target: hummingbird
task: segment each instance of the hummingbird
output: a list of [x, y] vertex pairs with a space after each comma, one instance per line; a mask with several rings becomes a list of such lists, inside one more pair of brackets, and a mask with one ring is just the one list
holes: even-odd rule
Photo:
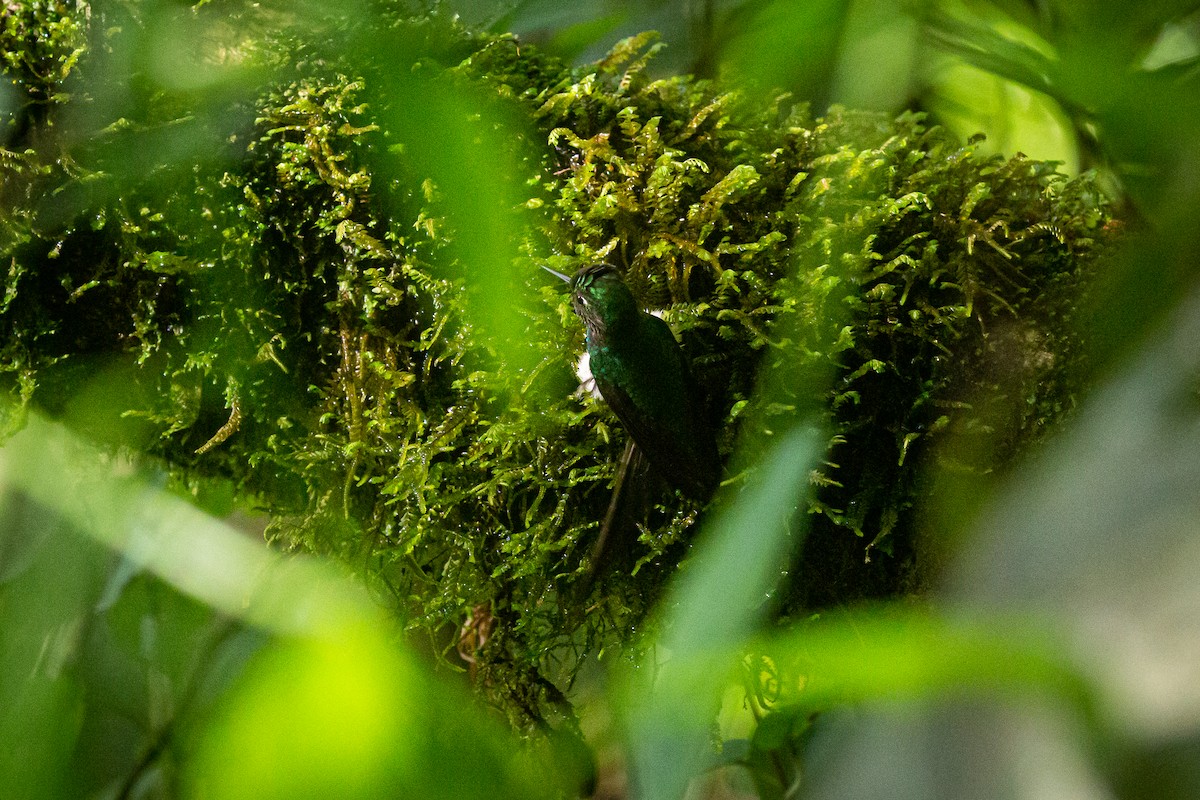
[[614, 486], [614, 494], [593, 555], [593, 570], [609, 533], [621, 516], [627, 516], [630, 502], [622, 488], [628, 476], [646, 472], [643, 460], [672, 487], [694, 500], [707, 501], [720, 481], [721, 465], [714, 432], [707, 415], [707, 409], [684, 354], [667, 323], [642, 308], [616, 268], [608, 263], [586, 265], [570, 277], [547, 267], [542, 268], [569, 284], [573, 308], [584, 324], [586, 348], [595, 385], [630, 436]]

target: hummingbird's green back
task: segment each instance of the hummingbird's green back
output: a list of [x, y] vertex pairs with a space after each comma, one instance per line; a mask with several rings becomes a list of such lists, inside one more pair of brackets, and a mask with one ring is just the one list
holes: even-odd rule
[[603, 264], [584, 267], [571, 280], [573, 306], [585, 324], [590, 367], [598, 389], [652, 466], [676, 488], [693, 497], [706, 500], [719, 482], [720, 465], [714, 433], [707, 418], [706, 407], [683, 353], [667, 323], [642, 309], [614, 266]]

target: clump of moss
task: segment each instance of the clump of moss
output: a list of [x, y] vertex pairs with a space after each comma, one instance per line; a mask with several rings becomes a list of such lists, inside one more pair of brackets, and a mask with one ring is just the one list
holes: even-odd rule
[[[809, 543], [782, 599], [781, 613], [899, 591], [913, 582], [913, 513], [938, 444], [952, 434], [978, 441], [967, 469], [995, 470], [1072, 406], [1077, 390], [1071, 316], [1098, 248], [1104, 205], [1088, 178], [1068, 181], [1047, 164], [985, 156], [907, 113], [896, 119], [835, 109], [818, 118], [785, 97], [755, 104], [701, 80], [648, 77], [652, 38], [635, 37], [593, 67], [574, 71], [509, 38], [476, 37], [428, 22], [413, 62], [439, 80], [484, 90], [531, 123], [546, 144], [520, 162], [528, 174], [507, 176], [527, 197], [518, 274], [527, 275], [527, 336], [538, 360], [533, 371], [511, 371], [476, 335], [444, 198], [420, 161], [406, 158], [387, 125], [399, 113], [366, 65], [265, 33], [253, 52], [272, 78], [262, 90], [215, 106], [209, 124], [224, 144], [218, 157], [170, 161], [132, 176], [103, 168], [105, 145], [172, 130], [162, 105], [73, 145], [53, 139], [53, 114], [37, 123], [28, 196], [101, 186], [43, 223], [6, 195], [2, 258], [11, 264], [0, 319], [3, 382], [17, 404], [36, 404], [168, 464], [178, 486], [204, 500], [216, 480], [271, 516], [268, 538], [278, 546], [332, 554], [356, 570], [451, 662], [462, 652], [478, 678], [520, 721], [537, 720], [562, 699], [580, 663], [639, 624], [686, 551], [700, 508], [665, 492], [625, 571], [602, 577], [597, 594], [577, 596], [625, 434], [602, 403], [575, 390], [582, 331], [540, 263], [566, 270], [600, 259], [616, 264], [645, 304], [661, 309], [684, 343], [719, 423], [724, 454], [799, 409], [820, 408], [831, 433], [827, 462], [812, 477]], [[91, 415], [71, 415], [77, 397], [105, 400]], [[766, 403], [756, 391], [764, 366], [777, 386]], [[66, 17], [54, 10], [37, 19], [50, 27]]]

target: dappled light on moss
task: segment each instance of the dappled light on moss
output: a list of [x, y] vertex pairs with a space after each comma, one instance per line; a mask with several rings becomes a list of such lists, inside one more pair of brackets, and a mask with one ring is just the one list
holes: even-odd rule
[[[274, 547], [336, 557], [448, 667], [466, 670], [524, 732], [570, 715], [568, 695], [581, 663], [631, 642], [713, 512], [668, 491], [659, 494], [635, 550], [587, 596], [577, 596], [625, 436], [609, 408], [579, 389], [574, 373], [583, 331], [541, 265], [567, 272], [603, 259], [620, 270], [637, 298], [674, 327], [711, 410], [729, 479], [717, 511], [763, 468], [754, 457], [803, 420], [826, 436], [797, 486], [810, 532], [796, 563], [781, 565], [770, 612], [782, 618], [924, 586], [929, 577], [914, 544], [922, 480], [948, 440], [971, 443], [954, 467], [976, 474], [1000, 471], [1076, 404], [1080, 353], [1073, 318], [1105, 240], [1106, 205], [1088, 175], [1070, 181], [1045, 162], [988, 155], [979, 140], [959, 141], [912, 112], [896, 116], [832, 108], [821, 115], [786, 95], [750, 98], [698, 79], [653, 77], [654, 35], [631, 37], [594, 65], [573, 69], [508, 36], [472, 36], [442, 18], [418, 21], [365, 15], [324, 40], [270, 28], [225, 71], [186, 76], [158, 61], [127, 98], [117, 66], [144, 42], [137, 27], [86, 30], [103, 47], [81, 57], [84, 20], [58, 30], [47, 59], [76, 75], [90, 97], [127, 99], [120, 104], [93, 103], [50, 148], [5, 151], [2, 255], [13, 263], [0, 312], [4, 333], [0, 388], [17, 403], [96, 429], [108, 420], [76, 411], [92, 386], [130, 407], [112, 411], [132, 433], [120, 443], [160, 460], [180, 488], [212, 477], [271, 517], [266, 536]], [[144, 132], [156, 143], [141, 160], [130, 157]]]
[[[939, 3], [650, 3], [656, 14], [686, 8], [664, 33], [632, 35], [592, 62], [569, 66], [522, 37], [471, 33], [445, 9], [410, 18], [398, 2], [37, 2], [0, 4], [0, 440], [0, 709], [0, 795], [28, 797], [305, 796], [544, 797], [597, 796], [923, 797], [1196, 795], [1197, 661], [1197, 300], [1193, 294], [1198, 104], [1195, 11], [1174, 5]], [[578, 368], [584, 332], [560, 284], [539, 268], [569, 273], [598, 260], [614, 265], [641, 304], [669, 323], [692, 366], [717, 433], [725, 480], [709, 504], [655, 486], [624, 550], [588, 584], [590, 559], [628, 433]], [[687, 28], [706, 24], [683, 57], [724, 82], [665, 75]], [[1058, 150], [1012, 154], [1020, 128], [1044, 142], [1067, 130]], [[549, 12], [547, 3], [522, 3], [495, 26]], [[827, 104], [830, 96], [878, 105], [886, 114]]]

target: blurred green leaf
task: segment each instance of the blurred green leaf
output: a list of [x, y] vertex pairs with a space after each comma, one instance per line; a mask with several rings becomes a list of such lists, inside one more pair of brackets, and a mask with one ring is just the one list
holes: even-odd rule
[[105, 467], [105, 457], [61, 428], [32, 415], [26, 428], [0, 450], [0, 475], [6, 484], [51, 509], [103, 545], [128, 555], [140, 566], [202, 602], [255, 625], [279, 632], [311, 632], [337, 627], [371, 614], [372, 606], [361, 591], [337, 577], [330, 567], [305, 558], [284, 559], [139, 477], [120, 475]]
[[1067, 633], [1062, 646], [1085, 668], [1111, 713], [1125, 730], [1153, 738], [1175, 735], [1200, 729], [1200, 676], [1197, 644], [1200, 640], [1200, 534], [1195, 487], [1200, 483], [1200, 358], [1195, 343], [1200, 340], [1200, 302], [1194, 290], [1130, 363], [1096, 394], [1068, 432], [1019, 472], [982, 518], [977, 537], [963, 552], [952, 577], [952, 599], [965, 607], [1011, 613], [1042, 613]]
[[811, 101], [815, 109], [824, 109], [830, 101], [828, 92], [852, 4], [847, 0], [817, 0], [800, 4], [786, 0], [750, 4], [741, 18], [736, 34], [727, 42], [723, 52], [722, 76], [738, 84], [744, 84], [770, 96], [781, 88], [793, 92], [799, 99]]
[[253, 660], [199, 738], [198, 752], [192, 765], [189, 796], [226, 800], [234, 798], [377, 797], [420, 786], [421, 734], [427, 730], [422, 709], [429, 701], [412, 664], [407, 663], [372, 630], [346, 630], [329, 639], [303, 639], [276, 643]]
[[548, 51], [573, 59], [601, 41], [618, 38], [613, 33], [616, 27], [627, 19], [629, 11], [614, 4], [594, 3], [563, 3], [558, 0], [517, 0], [501, 4], [508, 7], [488, 21], [487, 28], [496, 33], [514, 33], [537, 43]]
[[915, 19], [908, 13], [910, 0], [853, 0], [850, 5], [837, 61], [829, 89], [831, 102], [851, 108], [895, 113], [907, 106], [918, 87], [917, 62], [921, 51], [920, 28]]
[[932, 44], [989, 73], [1037, 91], [1050, 91], [1054, 84], [1056, 54], [1051, 46], [1030, 29], [987, 7], [971, 8], [959, 3], [937, 3], [923, 21]]
[[985, 129], [988, 137], [980, 146], [983, 151], [997, 153], [1023, 153], [1035, 159], [1060, 163], [1063, 174], [1074, 175], [1080, 172], [1079, 153], [1071, 123], [1057, 103], [1048, 96], [987, 71], [961, 63], [949, 61], [932, 71], [927, 102], [932, 113], [960, 138], [967, 139]]
[[945, 694], [969, 694], [982, 698], [998, 693], [1059, 694], [1081, 702], [1087, 699], [1085, 685], [1058, 651], [1058, 640], [1050, 624], [1035, 617], [964, 616], [899, 603], [840, 613], [824, 613], [816, 620], [796, 625], [791, 632], [766, 637], [758, 656], [775, 670], [772, 680], [774, 691], [768, 704], [814, 712], [871, 701], [908, 699]]
[[499, 727], [424, 675], [422, 668], [370, 626], [350, 626], [323, 637], [281, 640], [255, 658], [199, 736], [187, 796], [212, 800], [235, 800], [239, 798], [363, 798], [396, 797], [451, 798], [533, 798], [558, 796], [557, 776], [545, 770], [535, 777], [531, 763], [520, 760]]
[[[404, 160], [416, 164], [429, 176], [447, 211], [447, 220], [454, 233], [449, 247], [458, 264], [441, 264], [440, 275], [462, 284], [470, 316], [467, 321], [483, 345], [495, 353], [508, 368], [522, 374], [531, 371], [539, 356], [527, 336], [527, 321], [532, 298], [524, 288], [529, 275], [518, 272], [518, 264], [524, 264], [519, 247], [525, 222], [518, 214], [524, 200], [511, 178], [529, 168], [522, 163], [534, 157], [525, 149], [533, 137], [513, 111], [478, 91], [436, 80], [397, 74], [387, 87], [397, 112], [386, 122], [404, 147]], [[394, 174], [399, 175], [405, 167], [396, 162]], [[420, 116], [411, 112], [420, 107]]]
[[0, 473], [0, 521], [5, 526], [0, 536], [0, 627], [5, 633], [0, 639], [0, 737], [0, 796], [54, 799], [66, 796], [76, 788], [76, 777], [71, 774], [71, 758], [80, 734], [84, 691], [73, 666], [88, 622], [92, 587], [101, 579], [106, 553], [94, 545], [72, 539], [66, 525], [22, 493], [11, 490], [5, 470]]
[[624, 698], [634, 776], [639, 797], [668, 799], [681, 796], [689, 781], [712, 759], [704, 753], [722, 690], [729, 678], [736, 653], [765, 618], [771, 594], [795, 547], [795, 516], [803, 506], [805, 481], [823, 439], [812, 429], [798, 428], [779, 435], [742, 492], [706, 527], [692, 561], [674, 583], [665, 605], [664, 632], [649, 651], [654, 662], [639, 665], [640, 674], [629, 675]]
[[1052, 800], [1068, 797], [1083, 800], [1104, 800], [1113, 796], [1093, 758], [1087, 732], [1070, 708], [1049, 697], [1028, 696], [1016, 701], [1003, 694], [989, 699], [950, 691], [915, 702], [886, 702], [840, 711], [818, 720], [805, 753], [804, 796], [826, 800]]
[[[425, 797], [544, 798], [580, 780], [577, 765], [518, 758], [505, 732], [450, 687], [434, 682], [412, 658], [390, 641], [390, 628], [360, 591], [329, 567], [310, 559], [274, 555], [137, 476], [115, 474], [99, 453], [58, 427], [31, 415], [27, 428], [0, 450], [0, 476], [9, 502], [26, 497], [129, 561], [208, 605], [280, 637], [258, 656], [214, 712], [189, 722], [197, 754], [188, 767], [192, 797], [376, 797], [394, 792]], [[0, 585], [7, 599], [0, 611], [30, 602], [37, 583], [62, 583], [58, 619], [47, 618], [46, 607], [22, 621], [17, 630], [35, 638], [10, 637], [0, 668], [10, 707], [23, 710], [0, 727], [6, 755], [18, 759], [0, 774], [57, 796], [53, 775], [67, 771], [83, 697], [75, 671], [61, 672], [58, 663], [74, 663], [90, 592], [105, 549], [78, 550], [79, 575], [66, 570], [53, 579], [32, 571], [29, 585]], [[178, 637], [161, 643], [135, 605], [122, 606], [136, 616], [119, 634], [162, 669], [171, 670], [170, 648], [184, 644]], [[38, 561], [10, 564], [8, 583]], [[117, 576], [108, 592], [124, 592], [126, 580]]]

